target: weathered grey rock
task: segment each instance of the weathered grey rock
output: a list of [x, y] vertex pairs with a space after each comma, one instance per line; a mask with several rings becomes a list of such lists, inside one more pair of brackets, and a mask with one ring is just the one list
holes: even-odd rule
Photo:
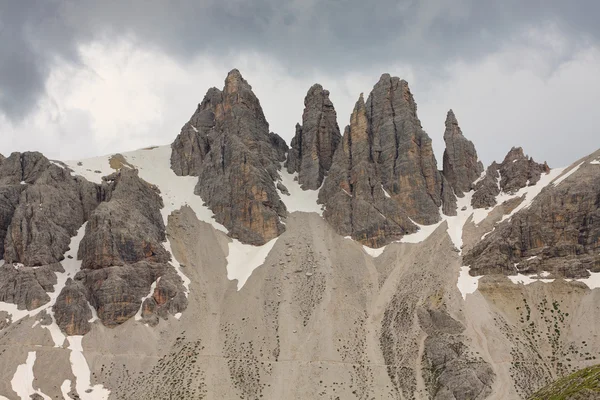
[[298, 181], [303, 189], [315, 190], [320, 187], [324, 178], [332, 164], [334, 153], [341, 139], [335, 108], [329, 98], [329, 92], [320, 85], [315, 83], [309, 90], [304, 101], [305, 106], [302, 121], [302, 126], [296, 124], [296, 134], [291, 144], [292, 148], [287, 159], [287, 168], [290, 173], [298, 172]]
[[351, 124], [346, 130], [341, 144], [336, 151], [328, 176], [319, 193], [319, 202], [325, 205], [324, 216], [341, 235], [349, 235], [367, 245], [377, 247], [385, 244], [417, 229], [411, 220], [421, 224], [431, 224], [440, 220], [439, 208], [449, 215], [456, 214], [456, 199], [437, 167], [430, 140], [422, 128], [416, 114], [416, 104], [405, 81], [384, 74], [374, 87], [366, 104], [361, 96], [351, 117]]
[[[169, 312], [173, 314], [184, 311], [187, 306], [187, 301], [181, 279], [169, 264], [140, 261], [136, 263], [91, 270], [82, 270], [75, 276], [75, 282], [88, 291], [90, 304], [97, 310], [98, 317], [106, 327], [114, 327], [126, 321], [137, 313], [142, 305], [142, 298], [146, 297], [149, 293], [156, 305], [150, 312], [165, 318]], [[72, 319], [80, 321], [86, 318], [76, 313]], [[60, 310], [59, 313], [69, 317], [70, 310]], [[150, 292], [151, 286], [158, 278], [159, 280], [154, 291]], [[148, 310], [146, 306], [142, 311], [148, 319]]]
[[535, 162], [532, 158], [525, 156], [521, 147], [513, 147], [509, 152], [500, 166], [500, 170], [501, 178], [500, 185], [503, 191], [507, 193], [513, 193], [524, 187], [535, 185], [539, 180], [542, 173], [548, 173], [550, 170], [547, 163], [541, 164]]
[[[71, 238], [103, 197], [102, 189], [80, 177], [73, 177], [66, 168], [50, 163], [41, 153], [15, 153], [3, 163], [0, 190], [4, 195], [2, 200], [3, 218], [3, 225], [9, 222], [4, 240], [4, 259], [8, 262], [17, 262], [29, 266], [40, 266], [59, 262], [67, 249]], [[19, 192], [18, 203], [13, 202]], [[10, 210], [14, 206], [12, 217]]]
[[600, 271], [600, 187], [600, 176], [597, 165], [584, 162], [576, 172], [557, 186], [549, 185], [534, 199], [533, 203], [497, 226], [495, 230], [465, 255], [464, 264], [470, 265], [472, 274], [479, 275], [491, 273], [514, 274], [518, 272], [525, 274], [546, 271], [565, 277], [588, 277], [587, 270]]
[[319, 202], [325, 205], [324, 217], [342, 236], [350, 236], [366, 245], [373, 247], [379, 247], [407, 233], [414, 232], [418, 229], [410, 220], [407, 214], [395, 200], [387, 196], [376, 166], [369, 153], [370, 145], [367, 112], [362, 93], [352, 113], [351, 124], [346, 129], [341, 143], [337, 150], [327, 179], [319, 192]]
[[10, 303], [16, 304], [19, 309], [23, 309], [32, 310], [46, 303], [51, 299], [46, 292], [53, 292], [57, 279], [54, 272], [64, 271], [59, 263], [34, 268], [24, 266], [20, 264], [11, 264], [7, 263], [0, 267], [0, 275], [2, 278], [0, 281], [0, 301]]
[[92, 317], [92, 312], [88, 300], [89, 294], [87, 288], [79, 281], [75, 281], [69, 278], [65, 286], [57, 298], [53, 306], [53, 310], [57, 324], [66, 335], [84, 335], [90, 331], [91, 325], [89, 321]]
[[287, 171], [291, 174], [299, 171], [301, 167], [302, 159], [301, 155], [302, 139], [302, 126], [298, 122], [295, 127], [295, 134], [291, 141], [289, 150], [285, 164]]
[[229, 235], [246, 243], [260, 245], [277, 236], [286, 229], [279, 219], [286, 215], [286, 209], [278, 194], [275, 186], [281, 162], [285, 161], [287, 146], [278, 135], [271, 133], [259, 102], [248, 84], [237, 70], [232, 70], [227, 76], [223, 92], [215, 88], [210, 89], [189, 123], [193, 127], [182, 132], [173, 145], [171, 161], [173, 170], [179, 174], [199, 175], [199, 180], [195, 190], [215, 214], [215, 219], [229, 229]]
[[152, 297], [157, 305], [151, 311], [159, 317], [166, 318], [168, 313], [172, 314], [183, 311], [187, 306], [187, 300], [181, 279], [169, 262], [170, 256], [161, 243], [166, 239], [164, 223], [160, 210], [163, 204], [157, 188], [141, 179], [136, 169], [124, 168], [115, 173], [103, 178], [105, 199], [91, 214], [78, 251], [78, 258], [82, 259], [82, 269], [63, 289], [53, 309], [59, 326], [66, 334], [86, 334], [89, 330], [91, 313], [88, 303], [96, 309], [99, 318], [105, 326], [112, 327], [119, 325], [136, 314], [142, 305], [142, 299], [149, 294], [152, 284], [158, 280]]
[[371, 156], [378, 166], [382, 183], [390, 195], [403, 206], [410, 218], [421, 224], [431, 224], [440, 220], [439, 208], [442, 204], [441, 197], [442, 176], [438, 170], [430, 138], [423, 130], [417, 115], [417, 106], [406, 81], [385, 73], [373, 88], [366, 105], [372, 138]]
[[108, 183], [107, 194], [108, 201], [101, 203], [92, 213], [86, 226], [85, 235], [80, 244], [78, 252], [78, 258], [82, 259], [82, 268], [91, 269], [122, 265], [143, 260], [164, 263], [169, 261], [170, 256], [161, 244], [165, 239], [164, 224], [160, 210], [163, 206], [162, 200], [156, 187], [139, 178], [137, 170], [125, 168], [104, 178]]
[[4, 243], [7, 231], [10, 224], [21, 195], [21, 191], [25, 189], [25, 185], [16, 184], [18, 185], [8, 185], [0, 186], [0, 255], [4, 255]]
[[421, 326], [427, 334], [424, 344], [424, 351], [423, 360], [426, 365], [424, 377], [427, 384], [431, 398], [439, 400], [452, 400], [485, 399], [491, 393], [495, 375], [490, 365], [481, 358], [470, 354], [469, 348], [465, 344], [465, 338], [462, 334], [465, 329], [461, 323], [450, 316], [444, 308], [419, 308], [417, 312]]
[[24, 182], [30, 184], [34, 183], [50, 166], [50, 161], [39, 152], [26, 152], [22, 153], [14, 152], [0, 164], [0, 185], [15, 185]]
[[474, 208], [486, 208], [496, 205], [496, 197], [501, 191], [512, 194], [516, 192], [523, 187], [535, 185], [539, 180], [542, 173], [547, 174], [551, 170], [546, 163], [540, 164], [524, 155], [523, 149], [519, 147], [513, 147], [507, 154], [505, 158], [501, 164], [494, 163], [487, 169], [484, 177], [475, 186], [475, 192], [472, 199], [472, 204]]
[[481, 175], [484, 169], [483, 164], [479, 161], [475, 147], [472, 142], [465, 138], [458, 124], [458, 122], [453, 111], [449, 109], [445, 123], [446, 127], [444, 135], [444, 139], [446, 146], [443, 157], [443, 174], [454, 190], [456, 196], [461, 197], [473, 188], [473, 184]]
[[484, 176], [474, 187], [475, 191], [472, 196], [471, 203], [474, 208], [486, 208], [495, 206], [497, 202], [496, 198], [500, 193], [501, 190], [499, 182], [499, 165], [494, 161], [487, 169]]

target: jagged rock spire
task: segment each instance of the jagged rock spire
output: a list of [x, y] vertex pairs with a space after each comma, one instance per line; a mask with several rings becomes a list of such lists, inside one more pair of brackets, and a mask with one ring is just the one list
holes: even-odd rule
[[287, 150], [287, 145], [279, 136], [269, 131], [269, 125], [264, 115], [262, 108], [251, 87], [238, 70], [234, 69], [227, 74], [223, 91], [214, 88], [210, 89], [196, 111], [172, 145], [171, 165], [174, 172], [180, 175], [198, 175], [199, 180], [195, 190], [215, 214], [216, 220], [228, 228], [231, 236], [247, 243], [260, 245], [277, 236], [286, 229], [279, 219], [286, 215], [286, 209], [277, 192], [274, 181], [278, 178], [278, 170]]
[[479, 161], [475, 147], [472, 142], [465, 138], [461, 130], [453, 110], [448, 110], [445, 126], [444, 140], [446, 145], [443, 157], [443, 174], [454, 190], [456, 196], [463, 197], [464, 193], [471, 190], [475, 181], [480, 177], [483, 170], [483, 164]]
[[341, 139], [340, 129], [338, 125], [336, 112], [333, 104], [329, 98], [329, 91], [325, 90], [320, 84], [315, 84], [309, 89], [304, 101], [305, 106], [301, 125], [296, 124], [296, 133], [292, 141], [286, 164], [289, 173], [298, 172], [298, 181], [303, 189], [318, 189], [331, 166], [334, 153]]
[[324, 217], [343, 235], [349, 235], [367, 245], [377, 247], [417, 229], [412, 221], [423, 224], [435, 223], [440, 220], [439, 207], [449, 214], [455, 213], [455, 198], [437, 167], [430, 139], [423, 130], [416, 114], [417, 107], [406, 81], [383, 74], [365, 102], [362, 93], [356, 104], [341, 144], [336, 152], [328, 177], [319, 194], [319, 201], [325, 205]]

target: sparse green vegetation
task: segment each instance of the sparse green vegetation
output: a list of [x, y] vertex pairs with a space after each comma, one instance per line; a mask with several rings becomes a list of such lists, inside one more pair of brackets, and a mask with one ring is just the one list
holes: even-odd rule
[[587, 399], [600, 398], [600, 365], [586, 368], [564, 377], [545, 387], [530, 397], [530, 400], [564, 400]]

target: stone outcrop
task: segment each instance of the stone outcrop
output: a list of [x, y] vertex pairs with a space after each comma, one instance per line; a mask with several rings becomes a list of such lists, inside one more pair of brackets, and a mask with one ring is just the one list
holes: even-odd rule
[[473, 188], [473, 184], [481, 175], [484, 169], [483, 164], [479, 161], [475, 147], [472, 142], [465, 138], [460, 128], [457, 120], [453, 111], [449, 110], [447, 114], [445, 125], [444, 139], [446, 146], [443, 157], [443, 174], [454, 190], [455, 196], [462, 197]]
[[5, 264], [0, 267], [0, 275], [2, 278], [0, 281], [0, 301], [10, 303], [16, 304], [19, 309], [23, 309], [32, 310], [45, 304], [51, 299], [46, 292], [53, 292], [57, 279], [55, 273], [63, 271], [60, 263], [50, 265], [46, 265], [41, 267], [28, 267], [18, 264]]
[[485, 175], [474, 187], [475, 192], [472, 199], [472, 206], [475, 208], [484, 208], [491, 207], [496, 205], [496, 196], [501, 192], [512, 194], [516, 193], [519, 189], [529, 186], [535, 185], [543, 174], [549, 173], [550, 169], [546, 163], [541, 164], [536, 162], [532, 158], [525, 155], [522, 148], [518, 147], [513, 147], [508, 153], [501, 164], [493, 163], [488, 168]]
[[302, 118], [302, 125], [297, 124], [295, 136], [292, 140], [290, 149], [286, 163], [287, 170], [291, 173], [298, 172], [298, 181], [302, 188], [314, 190], [319, 189], [332, 163], [335, 151], [341, 139], [340, 130], [337, 123], [337, 117], [335, 109], [329, 97], [329, 91], [323, 89], [322, 85], [316, 84], [309, 89], [304, 101], [305, 106]]
[[[78, 258], [82, 260], [82, 270], [65, 286], [53, 308], [58, 325], [68, 334], [85, 334], [91, 327], [88, 322], [90, 315], [89, 304], [96, 309], [99, 318], [105, 326], [114, 327], [134, 316], [141, 308], [143, 298], [150, 294], [157, 304], [146, 316], [147, 320], [157, 324], [159, 316], [166, 318], [168, 313], [182, 312], [187, 306], [187, 300], [181, 279], [169, 262], [171, 257], [162, 244], [166, 239], [164, 222], [160, 210], [164, 205], [157, 188], [141, 179], [136, 169], [124, 168], [102, 179], [107, 200], [101, 203], [90, 216], [78, 252]], [[151, 287], [156, 281], [156, 286], [151, 294]]]
[[102, 191], [99, 186], [91, 183], [80, 177], [73, 177], [68, 170], [58, 163], [52, 162], [38, 152], [12, 153], [0, 164], [0, 248], [2, 257], [6, 263], [2, 268], [2, 281], [0, 285], [0, 301], [16, 304], [18, 308], [32, 310], [46, 303], [51, 299], [46, 292], [53, 292], [57, 281], [55, 273], [65, 271], [60, 263], [69, 245], [71, 238], [102, 199]]
[[287, 148], [283, 139], [271, 132], [259, 102], [248, 84], [237, 70], [232, 70], [227, 76], [223, 92], [215, 88], [210, 89], [194, 114], [172, 146], [171, 166], [175, 173], [181, 175], [197, 175], [199, 180], [195, 190], [214, 213], [217, 221], [227, 227], [231, 236], [246, 243], [261, 245], [282, 233], [286, 229], [279, 219], [286, 216], [286, 209], [278, 194], [275, 184], [281, 164], [285, 159]]
[[165, 239], [165, 228], [160, 210], [164, 205], [157, 189], [153, 186], [139, 178], [137, 170], [124, 168], [119, 171], [103, 178], [108, 184], [107, 190], [108, 194], [107, 201], [100, 204], [92, 214], [86, 226], [86, 233], [81, 242], [78, 253], [78, 258], [82, 260], [82, 268], [89, 269], [95, 269], [113, 266], [118, 266], [143, 260], [153, 262], [164, 263], [169, 261], [170, 256], [161, 244]]
[[3, 259], [9, 263], [21, 263], [27, 266], [49, 265], [60, 261], [68, 247], [71, 238], [102, 199], [102, 192], [98, 186], [78, 177], [71, 176], [70, 171], [56, 163], [52, 163], [40, 153], [34, 152], [14, 153], [0, 165], [0, 233], [5, 230]]
[[523, 209], [499, 225], [464, 257], [464, 264], [470, 266], [472, 275], [495, 273], [511, 275], [518, 273], [529, 274], [544, 271], [563, 277], [588, 277], [588, 271], [600, 271], [600, 176], [597, 165], [585, 161], [576, 172], [557, 185], [550, 184], [537, 196], [529, 207]]
[[349, 235], [367, 245], [378, 247], [405, 234], [414, 232], [418, 229], [412, 221], [421, 224], [431, 224], [440, 220], [439, 208], [451, 215], [456, 212], [455, 199], [449, 184], [444, 184], [444, 177], [438, 170], [430, 139], [423, 130], [416, 113], [417, 107], [406, 81], [384, 74], [374, 88], [365, 104], [362, 94], [352, 114], [350, 126], [346, 128], [342, 142], [335, 154], [331, 169], [319, 194], [319, 202], [325, 205], [324, 217], [344, 236]]

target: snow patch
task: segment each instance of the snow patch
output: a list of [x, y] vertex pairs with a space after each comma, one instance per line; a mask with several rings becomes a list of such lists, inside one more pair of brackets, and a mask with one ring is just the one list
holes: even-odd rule
[[32, 395], [37, 394], [43, 398], [48, 400], [52, 400], [50, 397], [42, 393], [39, 389], [37, 390], [33, 388], [34, 374], [33, 369], [36, 358], [36, 351], [29, 351], [28, 355], [25, 363], [18, 366], [14, 375], [11, 381], [11, 385], [14, 392], [16, 392], [21, 400], [30, 400]]
[[552, 182], [554, 186], [557, 186], [566, 179], [578, 170], [579, 168], [584, 162], [582, 162], [576, 166], [572, 168], [567, 172], [565, 173], [553, 182]]
[[458, 279], [457, 286], [464, 300], [466, 300], [466, 295], [474, 293], [477, 289], [479, 279], [483, 276], [471, 276], [469, 273], [470, 267], [466, 266], [462, 266], [460, 270]]
[[246, 245], [235, 239], [229, 242], [227, 260], [227, 276], [229, 280], [237, 280], [237, 290], [239, 291], [244, 285], [255, 269], [262, 265], [279, 237], [273, 239], [261, 246]]
[[590, 289], [593, 289], [600, 288], [600, 272], [591, 272], [589, 269], [588, 272], [591, 275], [587, 278], [584, 278], [576, 279], [577, 281], [582, 282], [587, 285]]
[[390, 198], [391, 198], [390, 194], [387, 192], [383, 186], [382, 184], [381, 187], [384, 193], [385, 197]]
[[591, 160], [590, 164], [600, 165], [600, 159], [597, 159], [592, 161]]
[[550, 274], [539, 273], [541, 274], [524, 275], [519, 273], [516, 275], [510, 275], [506, 277], [515, 284], [519, 284], [528, 285], [535, 282], [550, 283], [556, 279], [543, 279]]
[[91, 373], [87, 362], [83, 353], [83, 349], [82, 342], [83, 336], [76, 335], [68, 337], [69, 347], [67, 347], [71, 350], [70, 357], [70, 361], [72, 369], [72, 372], [76, 379], [75, 387], [80, 399], [85, 400], [107, 400], [111, 391], [104, 388], [103, 385], [99, 384], [92, 386], [91, 383]]
[[400, 240], [401, 243], [414, 243], [412, 244], [420, 243], [427, 239], [437, 228], [443, 221], [443, 220], [437, 223], [430, 225], [421, 225], [411, 220], [419, 229], [417, 232], [403, 236]]
[[297, 211], [304, 212], [314, 212], [322, 216], [322, 207], [318, 203], [318, 190], [303, 190], [297, 180], [293, 179], [299, 175], [296, 173], [290, 175], [284, 167], [282, 162], [282, 168], [280, 172], [280, 182], [288, 189], [289, 195], [281, 193], [280, 197], [286, 206], [289, 213]]
[[177, 312], [174, 316], [175, 319], [179, 320], [181, 318], [182, 314], [180, 311], [178, 314]]
[[[380, 256], [385, 250], [387, 246], [385, 246], [378, 248], [372, 248], [363, 245], [363, 250], [369, 255], [374, 258], [376, 258]], [[351, 239], [350, 237], [346, 237], [346, 238], [350, 238]]]
[[68, 379], [61, 384], [61, 392], [64, 400], [70, 399], [70, 397], [68, 394], [71, 389], [71, 381]]
[[173, 254], [171, 246], [170, 239], [167, 237], [167, 241], [163, 243], [164, 248], [173, 256], [170, 262], [174, 267], [177, 273], [182, 280], [183, 285], [185, 289], [185, 295], [187, 299], [189, 292], [189, 287], [191, 280], [183, 273], [181, 265], [178, 261]]
[[[142, 298], [141, 301], [140, 307], [138, 311], [135, 316], [135, 320], [138, 321], [142, 319], [143, 304], [145, 300], [146, 300], [152, 297], [156, 288], [157, 285], [160, 280], [161, 277], [158, 277], [151, 285], [150, 289], [149, 294]], [[188, 288], [186, 286], [186, 297], [187, 295], [187, 290]]]

